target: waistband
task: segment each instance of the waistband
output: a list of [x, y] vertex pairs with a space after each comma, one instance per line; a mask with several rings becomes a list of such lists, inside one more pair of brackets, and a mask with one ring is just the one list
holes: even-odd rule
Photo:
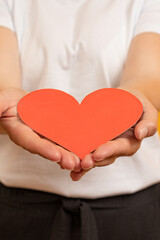
[[37, 204], [41, 203], [58, 202], [62, 202], [62, 200], [72, 200], [72, 202], [77, 201], [84, 201], [92, 207], [90, 208], [127, 208], [131, 206], [133, 206], [137, 207], [142, 205], [147, 204], [160, 198], [160, 183], [158, 183], [135, 193], [131, 194], [118, 195], [116, 196], [93, 199], [75, 198], [70, 198], [55, 194], [46, 192], [29, 189], [17, 188], [10, 187], [6, 186], [0, 182], [0, 197], [1, 201], [3, 201], [7, 202], [8, 201], [12, 202], [12, 200], [16, 203], [37, 203]]

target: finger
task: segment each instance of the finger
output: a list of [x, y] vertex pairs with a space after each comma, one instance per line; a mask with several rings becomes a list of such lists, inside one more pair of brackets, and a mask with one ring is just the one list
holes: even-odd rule
[[99, 162], [94, 162], [94, 166], [91, 168], [86, 170], [82, 169], [81, 170], [80, 172], [71, 171], [70, 176], [71, 177], [73, 181], [78, 181], [89, 171], [93, 168], [96, 167], [100, 167], [109, 165], [115, 162], [116, 158], [117, 157], [115, 157], [108, 159], [104, 159], [103, 161]]
[[88, 154], [88, 156], [87, 154], [83, 160], [82, 159], [81, 165], [82, 169], [86, 170], [90, 170], [91, 168], [98, 167], [106, 166], [111, 164], [114, 163], [114, 162], [117, 157], [117, 156], [106, 158], [102, 159], [104, 160], [98, 161], [94, 161], [92, 154]]
[[137, 140], [134, 136], [132, 137], [125, 137], [123, 138], [121, 137], [114, 140], [101, 145], [94, 151], [93, 155], [93, 159], [96, 161], [101, 161], [106, 158], [108, 158], [114, 156], [130, 156], [134, 154], [139, 148], [141, 143], [141, 141]]
[[95, 165], [94, 160], [92, 154], [88, 154], [82, 159], [81, 164], [81, 168], [85, 170], [88, 170], [94, 167], [94, 163]]
[[117, 158], [117, 156], [115, 156], [113, 157], [107, 158], [101, 161], [94, 161], [94, 166], [97, 167], [102, 167], [110, 165], [114, 163]]
[[59, 151], [61, 154], [61, 162], [60, 160], [59, 164], [62, 168], [63, 169], [73, 170], [76, 166], [76, 163], [75, 156], [73, 156], [73, 154], [67, 150], [60, 146], [56, 146]]
[[61, 155], [60, 151], [56, 148], [56, 145], [55, 145], [46, 139], [43, 139], [38, 136], [33, 130], [19, 120], [18, 122], [15, 117], [11, 119], [3, 119], [1, 123], [2, 123], [2, 125], [7, 132], [10, 138], [13, 142], [27, 150], [32, 153], [41, 155], [41, 156], [45, 158], [53, 161], [58, 162], [61, 160]]
[[81, 161], [79, 157], [75, 154], [72, 152], [70, 153], [73, 155], [75, 163], [74, 171], [77, 172], [79, 172], [81, 169]]
[[104, 161], [97, 162], [93, 161], [94, 165], [94, 166], [89, 169], [80, 169], [82, 170], [78, 172], [72, 171], [71, 170], [70, 177], [71, 177], [73, 181], [78, 181], [89, 171], [93, 168], [96, 167], [100, 167], [109, 165], [115, 162], [115, 161], [117, 157], [113, 157], [111, 158], [102, 160]]
[[71, 171], [70, 176], [73, 181], [79, 181], [82, 177], [82, 175], [83, 177], [85, 173], [89, 171], [90, 170], [84, 170], [82, 168], [80, 172]]
[[143, 138], [151, 136], [155, 134], [157, 130], [158, 124], [158, 113], [157, 111], [152, 105], [149, 101], [145, 101], [144, 106], [144, 112], [139, 122], [136, 124], [135, 129], [135, 135], [138, 140], [142, 140]]
[[[57, 148], [60, 152], [62, 157], [61, 158], [61, 162], [60, 160], [59, 164], [61, 168], [61, 169], [65, 169], [72, 170], [79, 172], [81, 169], [81, 161], [79, 157], [74, 153], [66, 149], [55, 142], [54, 142], [50, 140], [48, 140], [55, 144]], [[45, 138], [45, 137], [38, 133], [38, 134], [41, 138]]]

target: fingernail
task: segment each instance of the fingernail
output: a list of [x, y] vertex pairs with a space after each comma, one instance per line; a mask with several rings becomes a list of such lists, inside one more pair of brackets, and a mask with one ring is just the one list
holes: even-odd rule
[[148, 133], [148, 129], [145, 127], [142, 129], [141, 129], [139, 137], [141, 140], [146, 137]]

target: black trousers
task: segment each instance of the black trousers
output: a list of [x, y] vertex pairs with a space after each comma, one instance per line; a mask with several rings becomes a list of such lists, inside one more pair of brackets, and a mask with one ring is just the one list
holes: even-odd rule
[[0, 240], [160, 240], [160, 184], [157, 184], [131, 195], [123, 195], [93, 200], [65, 198], [54, 194], [31, 190], [16, 188], [8, 188], [1, 184], [0, 185]]

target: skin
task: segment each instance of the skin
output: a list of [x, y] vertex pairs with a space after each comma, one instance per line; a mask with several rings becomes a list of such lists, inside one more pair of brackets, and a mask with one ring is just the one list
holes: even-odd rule
[[[84, 158], [81, 163], [82, 170], [78, 173], [77, 173], [73, 171], [71, 173], [71, 178], [75, 180], [76, 181], [80, 180], [83, 175], [90, 170], [95, 167], [101, 167], [109, 165], [115, 162], [116, 159], [121, 156], [132, 156], [140, 148], [143, 138], [151, 136], [155, 134], [157, 130], [157, 124], [158, 112], [148, 100], [148, 99], [138, 92], [134, 92], [134, 95], [140, 99], [143, 104], [144, 113], [143, 114], [140, 120], [136, 125], [125, 132], [118, 137], [113, 140], [103, 144], [98, 147], [94, 152], [94, 153], [86, 155]], [[131, 90], [129, 91], [133, 94]]]
[[142, 140], [146, 137], [154, 135], [157, 130], [158, 111], [160, 110], [160, 53], [160, 35], [152, 33], [147, 33], [141, 34], [134, 38], [131, 44], [119, 88], [123, 89], [130, 92], [136, 96], [143, 103], [144, 112], [141, 118], [135, 126], [131, 128], [120, 136], [113, 140], [103, 144], [96, 149], [93, 153], [87, 155], [81, 160], [73, 153], [68, 151], [37, 134], [21, 122], [17, 114], [16, 107], [18, 101], [28, 93], [21, 88], [21, 72], [16, 35], [10, 30], [6, 28], [0, 27], [0, 63], [1, 67], [0, 72], [0, 114], [1, 134], [7, 134], [13, 142], [31, 153], [38, 154], [46, 159], [58, 163], [62, 169], [67, 169], [70, 171], [70, 175], [73, 181], [78, 181], [90, 170], [95, 167], [107, 166], [113, 163], [119, 156], [131, 156], [139, 149]]
[[91, 154], [86, 155], [81, 163], [82, 170], [78, 173], [73, 172], [72, 170], [71, 175], [72, 179], [79, 181], [83, 175], [88, 171], [95, 167], [107, 166], [113, 163], [118, 157], [123, 156], [130, 156], [134, 154], [140, 148], [141, 142], [144, 138], [152, 136], [156, 133], [158, 124], [158, 112], [160, 109], [160, 35], [153, 33], [144, 33], [135, 37], [132, 42], [129, 51], [126, 63], [124, 69], [122, 78], [120, 84], [118, 88], [123, 89], [133, 94], [140, 100], [143, 105], [144, 112], [141, 118], [135, 126], [124, 133], [112, 141], [105, 143], [100, 146]]
[[17, 114], [16, 106], [18, 102], [23, 96], [28, 93], [21, 88], [21, 70], [19, 58], [19, 54], [17, 41], [16, 36], [12, 31], [4, 27], [0, 27], [0, 84], [0, 126], [1, 124], [0, 133], [3, 134], [7, 134], [14, 143], [20, 146], [26, 150], [34, 154], [38, 154], [43, 157], [54, 162], [56, 162], [63, 168], [70, 170], [78, 171], [81, 169], [80, 164], [80, 160], [75, 154], [68, 151], [48, 140], [42, 137], [37, 134], [24, 124], [20, 120]]

